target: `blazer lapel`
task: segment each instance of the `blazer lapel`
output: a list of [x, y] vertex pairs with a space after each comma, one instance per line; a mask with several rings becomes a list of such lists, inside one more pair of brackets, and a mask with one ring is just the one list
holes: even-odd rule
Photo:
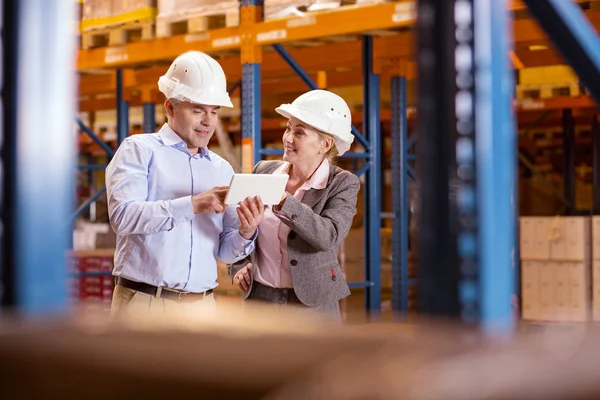
[[320, 201], [325, 194], [326, 190], [327, 189], [309, 189], [304, 195], [301, 202], [312, 208]]
[[335, 167], [331, 166], [330, 169], [330, 173], [328, 179], [327, 187], [323, 189], [311, 189], [305, 193], [303, 197], [301, 202], [307, 205], [312, 208], [320, 201], [325, 194], [329, 185], [335, 174]]

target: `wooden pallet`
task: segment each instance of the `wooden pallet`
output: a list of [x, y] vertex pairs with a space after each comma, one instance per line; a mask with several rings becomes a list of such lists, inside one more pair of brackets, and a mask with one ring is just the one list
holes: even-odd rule
[[528, 85], [521, 85], [517, 86], [517, 100], [538, 99], [545, 99], [559, 97], [577, 97], [582, 95], [582, 89], [578, 83], [573, 83], [571, 84], [549, 85], [530, 86]]
[[117, 46], [132, 42], [153, 40], [155, 37], [155, 23], [153, 19], [139, 20], [121, 23], [116, 25], [93, 29], [81, 33], [81, 45], [82, 49], [87, 50], [93, 48], [109, 46]]
[[239, 8], [235, 7], [230, 9], [220, 10], [217, 12], [213, 12], [209, 15], [204, 14], [191, 17], [187, 15], [165, 16], [163, 17], [159, 15], [156, 19], [156, 38], [169, 37], [178, 35], [198, 33], [213, 29], [238, 26], [240, 18], [239, 12]]

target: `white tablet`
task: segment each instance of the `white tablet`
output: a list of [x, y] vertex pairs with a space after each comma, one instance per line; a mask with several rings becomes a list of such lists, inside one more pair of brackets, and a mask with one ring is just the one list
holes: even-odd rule
[[234, 174], [230, 183], [229, 189], [225, 199], [225, 204], [229, 205], [233, 204], [237, 204], [249, 197], [260, 196], [264, 205], [275, 205], [279, 203], [284, 192], [289, 176], [286, 174]]

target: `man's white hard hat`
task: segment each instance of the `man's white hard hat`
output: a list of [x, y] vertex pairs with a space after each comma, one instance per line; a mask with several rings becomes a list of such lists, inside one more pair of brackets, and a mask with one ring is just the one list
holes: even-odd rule
[[165, 75], [160, 77], [158, 83], [159, 90], [168, 98], [200, 104], [215, 106], [234, 107], [227, 91], [227, 84], [224, 72], [220, 64], [210, 56], [202, 52], [196, 51], [189, 51], [178, 56], [173, 62]]

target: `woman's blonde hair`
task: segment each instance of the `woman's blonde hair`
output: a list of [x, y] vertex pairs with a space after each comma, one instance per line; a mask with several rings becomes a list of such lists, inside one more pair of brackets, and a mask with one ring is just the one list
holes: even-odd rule
[[336, 146], [334, 137], [332, 135], [325, 133], [321, 131], [318, 131], [322, 140], [330, 139], [333, 140], [333, 144], [331, 148], [326, 152], [325, 156], [328, 160], [331, 165], [334, 165], [336, 161], [338, 154], [338, 150]]

